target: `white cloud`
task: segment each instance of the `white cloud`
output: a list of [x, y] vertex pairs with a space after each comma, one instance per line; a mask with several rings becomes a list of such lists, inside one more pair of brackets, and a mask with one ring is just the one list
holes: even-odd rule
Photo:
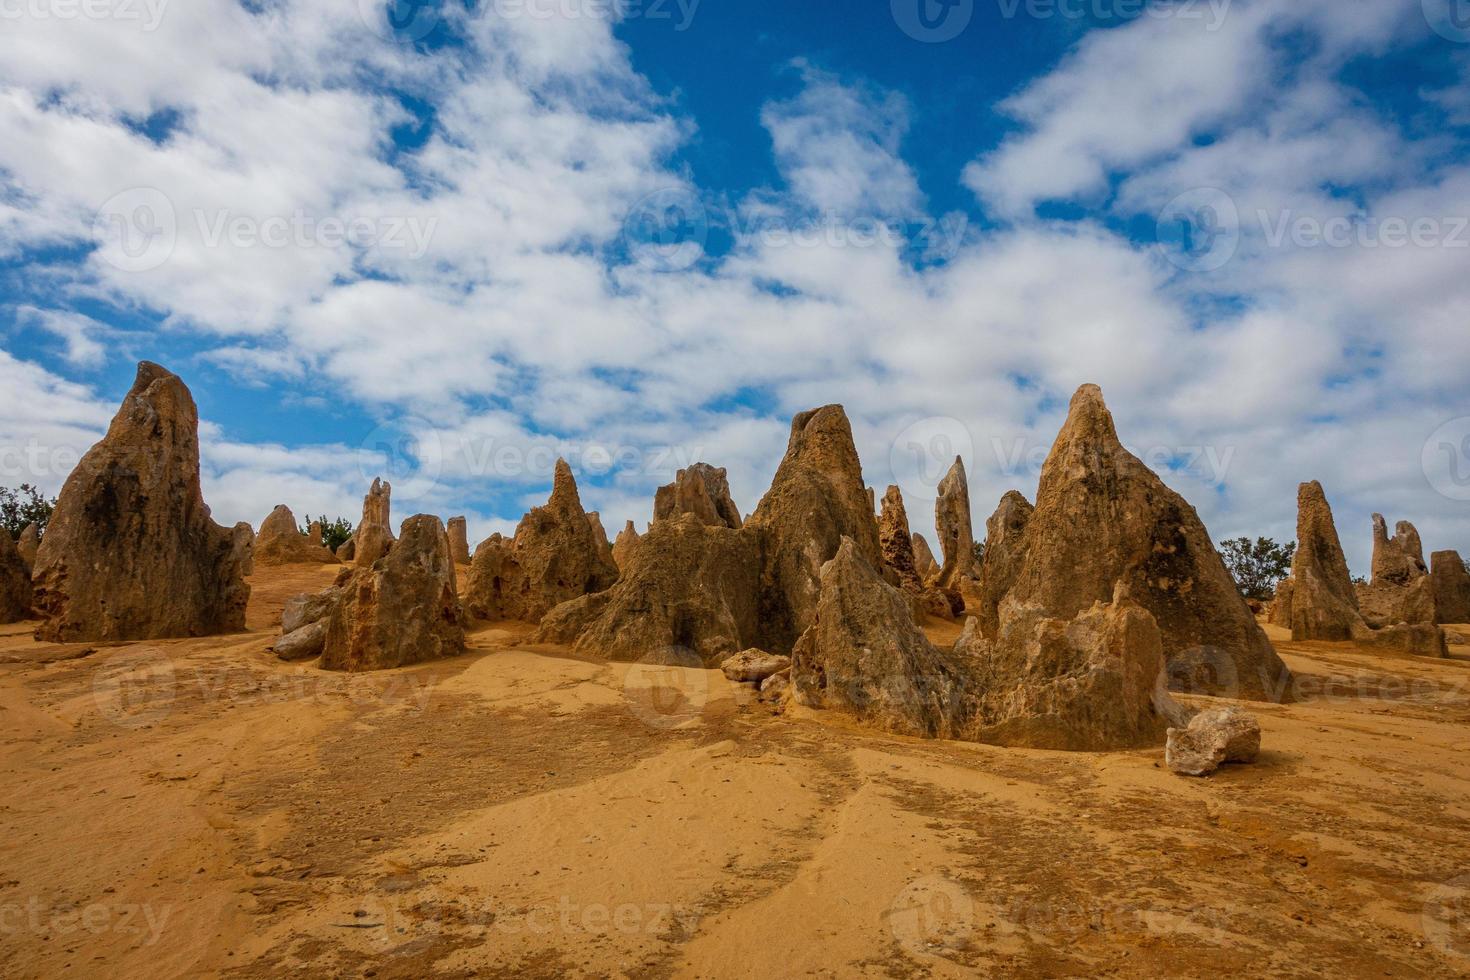
[[836, 77], [799, 62], [803, 88], [792, 100], [767, 103], [760, 118], [772, 137], [776, 159], [795, 196], [810, 207], [829, 214], [906, 217], [919, 213], [923, 202], [915, 177], [900, 155], [900, 145], [908, 129], [908, 108], [901, 96], [862, 85], [845, 84]]
[[[1454, 411], [1468, 348], [1463, 252], [1269, 247], [1254, 233], [1218, 274], [1188, 276], [1102, 223], [1146, 215], [1189, 186], [1224, 187], [1243, 212], [1402, 215], [1470, 212], [1470, 186], [1463, 168], [1424, 172], [1436, 155], [1372, 111], [1332, 73], [1346, 56], [1390, 43], [1408, 6], [1356, 3], [1319, 13], [1273, 0], [1234, 4], [1219, 32], [1152, 18], [1088, 35], [1067, 60], [1004, 103], [1023, 128], [968, 170], [965, 179], [1010, 226], [963, 239], [952, 262], [915, 270], [900, 241], [860, 239], [842, 217], [922, 218], [926, 201], [904, 156], [909, 107], [896, 95], [803, 65], [799, 93], [762, 113], [786, 187], [736, 203], [740, 213], [832, 213], [837, 234], [810, 242], [751, 239], [725, 259], [666, 274], [619, 259], [624, 216], [649, 192], [693, 186], [672, 155], [696, 128], [637, 74], [607, 22], [596, 18], [466, 18], [468, 47], [419, 52], [366, 31], [353, 5], [301, 1], [248, 12], [233, 2], [172, 6], [155, 34], [119, 39], [88, 26], [24, 23], [0, 41], [0, 256], [42, 243], [87, 242], [100, 204], [128, 187], [163, 187], [180, 222], [177, 245], [159, 267], [127, 273], [95, 254], [81, 267], [34, 269], [51, 294], [35, 308], [60, 315], [72, 295], [158, 312], [172, 329], [212, 347], [201, 356], [252, 383], [323, 388], [439, 448], [427, 486], [405, 486], [394, 511], [468, 512], [475, 537], [511, 528], [525, 505], [545, 499], [551, 472], [525, 456], [543, 450], [575, 457], [584, 498], [614, 535], [625, 519], [647, 522], [653, 489], [696, 458], [727, 467], [741, 511], [752, 510], [781, 457], [790, 413], [832, 400], [846, 403], [872, 486], [913, 477], [898, 440], [921, 419], [952, 420], [964, 434], [978, 527], [1005, 489], [1035, 493], [1035, 469], [1077, 384], [1102, 383], [1130, 446], [1167, 451], [1213, 450], [1227, 482], [1199, 469], [1167, 472], [1218, 533], [1290, 533], [1296, 480], [1323, 479], [1360, 568], [1367, 508], [1417, 518], [1430, 544], [1463, 546], [1463, 511], [1425, 486], [1417, 455], [1426, 435]], [[219, 520], [260, 520], [273, 504], [355, 518], [366, 481], [388, 462], [351, 445], [313, 445], [307, 417], [291, 445], [242, 444], [223, 426], [206, 428], [205, 490]], [[91, 442], [115, 403], [6, 354], [0, 376], [25, 395], [0, 415], [0, 445]], [[262, 220], [296, 215], [421, 221], [423, 254], [378, 239], [361, 245], [209, 243], [218, 217]], [[390, 134], [406, 111], [367, 77], [388, 80], [433, 102], [433, 131], [420, 149], [394, 153]], [[76, 365], [96, 363], [98, 333], [71, 316], [48, 323]], [[1312, 61], [1287, 74], [1275, 42], [1283, 25], [1309, 32], [1318, 43]], [[1037, 221], [1034, 205], [1052, 199], [1108, 202], [1094, 220]], [[165, 140], [148, 139], [135, 123], [162, 108], [177, 114]], [[637, 462], [599, 472], [595, 453], [627, 449]], [[908, 500], [915, 529], [932, 528], [932, 500]], [[505, 446], [523, 454], [518, 466], [494, 462]], [[1323, 187], [1371, 185], [1351, 198]]]

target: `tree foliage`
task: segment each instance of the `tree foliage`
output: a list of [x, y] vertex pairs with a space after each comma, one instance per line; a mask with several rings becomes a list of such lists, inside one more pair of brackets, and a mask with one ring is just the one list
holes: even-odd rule
[[315, 518], [307, 514], [306, 519], [306, 526], [302, 528], [302, 533], [308, 533], [309, 527], [311, 523], [318, 521], [322, 524], [323, 532], [323, 543], [328, 549], [334, 552], [353, 535], [354, 528], [353, 524], [345, 518], [339, 517], [334, 520], [328, 520], [325, 515]]
[[1282, 545], [1269, 538], [1259, 536], [1253, 543], [1247, 536], [1220, 542], [1220, 553], [1242, 596], [1248, 599], [1263, 601], [1270, 599], [1274, 594], [1276, 583], [1289, 574], [1296, 545], [1292, 542]]
[[47, 500], [34, 485], [22, 483], [17, 490], [0, 486], [0, 522], [13, 538], [18, 538], [26, 526], [34, 522], [43, 535], [55, 506], [55, 498]]

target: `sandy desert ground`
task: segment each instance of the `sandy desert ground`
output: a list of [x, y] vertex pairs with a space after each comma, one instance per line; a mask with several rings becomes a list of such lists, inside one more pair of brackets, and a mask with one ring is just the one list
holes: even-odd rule
[[1160, 749], [1097, 754], [1032, 751], [879, 736], [807, 714], [777, 716], [718, 672], [604, 663], [525, 643], [524, 625], [479, 629], [466, 656], [408, 669], [352, 677], [279, 662], [267, 649], [286, 597], [328, 584], [337, 569], [295, 566], [257, 576], [246, 635], [101, 647], [37, 644], [26, 623], [0, 628], [0, 972], [9, 977], [540, 976], [1443, 976], [1470, 972], [1470, 647], [1456, 644], [1448, 661], [1364, 655], [1349, 644], [1296, 644], [1268, 629], [1297, 678], [1297, 703], [1255, 706], [1264, 730], [1261, 760], [1199, 781], [1169, 774]]

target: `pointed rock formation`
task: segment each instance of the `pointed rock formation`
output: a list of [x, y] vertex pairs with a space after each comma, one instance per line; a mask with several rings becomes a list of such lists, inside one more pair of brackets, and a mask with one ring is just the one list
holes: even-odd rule
[[65, 483], [38, 552], [34, 574], [37, 608], [45, 622], [36, 632], [39, 639], [55, 642], [131, 640], [210, 635], [243, 631], [250, 588], [244, 579], [249, 561], [248, 542], [235, 530], [215, 525], [200, 492], [198, 412], [189, 390], [178, 377], [150, 361], [139, 364], [136, 380], [104, 438], [86, 454]]
[[1438, 623], [1470, 624], [1470, 575], [1457, 551], [1445, 550], [1432, 553], [1430, 578], [1434, 592]]
[[1410, 522], [1399, 521], [1393, 538], [1388, 537], [1385, 519], [1379, 514], [1373, 514], [1372, 581], [1368, 584], [1354, 584], [1359, 612], [1370, 627], [1379, 628], [1396, 624], [1432, 624], [1436, 621], [1435, 594], [1423, 556], [1418, 532]]
[[[1429, 622], [1395, 623], [1374, 630], [1362, 616], [1330, 508], [1321, 485], [1314, 480], [1299, 487], [1297, 546], [1292, 568], [1291, 621], [1293, 640], [1352, 641], [1374, 648], [1431, 657], [1448, 656], [1444, 632]], [[1429, 587], [1427, 582], [1420, 582], [1409, 588], [1422, 595]]]
[[879, 524], [879, 536], [883, 567], [893, 575], [901, 589], [915, 598], [923, 612], [944, 619], [953, 619], [957, 612], [948, 595], [936, 588], [926, 587], [917, 570], [913, 548], [913, 542], [900, 489], [897, 485], [890, 485], [885, 492]]
[[923, 590], [923, 583], [917, 571], [911, 534], [900, 488], [889, 484], [882, 499], [882, 507], [879, 525], [879, 539], [883, 565], [893, 571], [899, 580], [900, 587], [917, 594]]
[[35, 522], [31, 522], [23, 530], [16, 543], [17, 550], [26, 567], [28, 576], [34, 569], [39, 549], [40, 541], [40, 532], [38, 526]]
[[0, 528], [0, 624], [14, 623], [28, 618], [32, 615], [33, 599], [32, 580], [26, 563], [8, 529]]
[[362, 518], [352, 538], [352, 560], [356, 566], [362, 568], [369, 567], [390, 550], [395, 540], [391, 526], [391, 484], [376, 477], [364, 499]]
[[939, 484], [935, 513], [936, 531], [944, 559], [937, 584], [940, 588], [957, 591], [974, 578], [974, 543], [967, 477], [962, 459], [957, 455], [954, 464]]
[[729, 491], [726, 470], [699, 462], [677, 472], [675, 481], [656, 490], [653, 521], [669, 518], [684, 513], [694, 514], [705, 524], [736, 529], [742, 527], [742, 520]]
[[1356, 595], [1330, 507], [1320, 482], [1312, 481], [1299, 486], [1298, 499], [1297, 546], [1292, 565], [1291, 620], [1294, 641], [1318, 640], [1349, 641], [1363, 622], [1358, 613]]
[[1012, 490], [1004, 494], [995, 511], [986, 523], [986, 545], [979, 571], [980, 599], [973, 614], [980, 619], [982, 632], [988, 636], [996, 635], [998, 628], [998, 611], [1000, 603], [1009, 591], [1024, 560], [1024, 534], [1034, 508], [1020, 492]]
[[486, 619], [514, 619], [537, 623], [555, 606], [575, 598], [607, 589], [619, 576], [604, 535], [598, 536], [582, 507], [574, 477], [566, 461], [557, 460], [552, 493], [546, 505], [533, 508], [522, 519], [510, 541], [497, 534], [479, 545], [472, 560], [466, 592], [466, 604], [473, 615]]
[[640, 537], [632, 520], [628, 520], [624, 528], [618, 535], [612, 546], [612, 553], [614, 562], [620, 570], [627, 568], [640, 541]]
[[708, 666], [715, 666], [731, 654], [752, 647], [758, 630], [757, 614], [760, 577], [760, 541], [756, 532], [705, 523], [697, 514], [684, 513], [654, 521], [627, 560], [616, 583], [604, 591], [579, 597], [554, 608], [542, 619], [535, 638], [540, 642], [570, 644], [579, 652], [617, 661], [640, 661], [673, 647], [691, 652]]
[[399, 667], [457, 654], [464, 650], [464, 623], [456, 588], [455, 568], [445, 527], [435, 516], [419, 515], [403, 522], [402, 536], [382, 559], [370, 567], [358, 566], [343, 587], [341, 600], [333, 605], [319, 665], [329, 670], [360, 671]]
[[908, 598], [884, 581], [853, 539], [845, 537], [834, 557], [820, 568], [820, 595], [813, 620], [792, 649], [792, 680], [798, 701], [810, 707], [840, 711], [881, 730], [910, 736], [956, 738], [970, 717], [974, 689], [967, 671], [936, 649], [913, 620]]
[[913, 550], [916, 571], [922, 581], [927, 584], [935, 578], [941, 570], [926, 539], [920, 532], [913, 532], [912, 536]]
[[612, 546], [602, 522], [598, 511], [587, 512], [587, 520], [597, 543], [610, 552]]
[[456, 564], [469, 564], [471, 559], [467, 533], [467, 519], [463, 516], [457, 516], [449, 519], [447, 523], [447, 531], [450, 542], [451, 556]]
[[[1195, 510], [1122, 446], [1099, 388], [1084, 384], [1072, 398], [1067, 420], [1043, 465], [1036, 503], [1013, 550], [1002, 549], [1002, 556], [1020, 552], [1008, 596], [1022, 606], [1036, 606], [1050, 617], [1068, 622], [1097, 603], [1109, 603], [1120, 580], [1135, 603], [1151, 614], [1161, 634], [1165, 658], [1175, 683], [1206, 693], [1262, 698], [1288, 688], [1290, 676], [1240, 594]], [[976, 601], [983, 624], [1001, 620], [994, 595], [988, 591]], [[1216, 679], [1201, 677], [1187, 683], [1200, 661], [1214, 664]]]
[[1385, 518], [1376, 512], [1372, 515], [1373, 527], [1373, 547], [1371, 563], [1371, 584], [1375, 586], [1390, 585], [1406, 585], [1428, 573], [1423, 557], [1422, 548], [1418, 532], [1410, 522], [1398, 521], [1394, 538], [1388, 538]]
[[848, 420], [840, 404], [799, 413], [793, 420], [787, 449], [770, 488], [746, 523], [762, 535], [762, 566], [760, 607], [761, 643], [753, 644], [774, 652], [785, 652], [812, 622], [816, 612], [822, 565], [836, 553], [844, 536], [851, 537], [860, 556], [876, 569], [881, 562], [877, 527]]
[[263, 522], [254, 543], [254, 559], [262, 566], [275, 566], [291, 564], [338, 564], [340, 560], [322, 544], [320, 525], [315, 523], [316, 535], [302, 534], [290, 508], [282, 504], [277, 506]]
[[342, 563], [353, 563], [355, 560], [355, 546], [356, 536], [353, 534], [337, 548], [334, 554]]
[[1267, 622], [1272, 625], [1291, 630], [1292, 622], [1292, 608], [1294, 583], [1291, 578], [1287, 577], [1278, 582], [1275, 589], [1275, 595], [1267, 609]]

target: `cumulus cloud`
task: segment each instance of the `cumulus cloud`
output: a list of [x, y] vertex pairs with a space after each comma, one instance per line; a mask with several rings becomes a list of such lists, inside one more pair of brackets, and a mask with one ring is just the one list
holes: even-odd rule
[[[1037, 469], [1077, 384], [1102, 383], [1127, 441], [1195, 503], [1217, 534], [1291, 532], [1295, 481], [1319, 477], [1329, 486], [1356, 567], [1366, 559], [1366, 512], [1387, 507], [1419, 521], [1429, 543], [1463, 547], [1463, 504], [1432, 491], [1418, 458], [1427, 434], [1455, 413], [1470, 305], [1461, 252], [1448, 248], [1325, 248], [1267, 237], [1256, 214], [1373, 220], [1470, 212], [1470, 177], [1443, 152], [1443, 136], [1415, 137], [1339, 77], [1346, 59], [1400, 42], [1412, 3], [1347, 4], [1321, 10], [1276, 0], [1234, 3], [1216, 32], [1197, 22], [1151, 18], [1085, 35], [1064, 60], [998, 105], [1020, 128], [959, 175], [1002, 226], [954, 237], [940, 262], [914, 264], [914, 241], [869, 222], [922, 223], [933, 217], [906, 156], [910, 106], [872, 83], [798, 63], [795, 90], [760, 113], [783, 184], [734, 203], [738, 213], [830, 218], [819, 234], [749, 237], [731, 251], [671, 271], [640, 262], [627, 250], [626, 219], [655, 193], [705, 198], [677, 157], [698, 124], [638, 74], [606, 19], [439, 12], [461, 44], [422, 48], [374, 32], [351, 3], [214, 1], [169, 7], [157, 30], [135, 36], [86, 22], [15, 22], [0, 41], [0, 256], [29, 263], [28, 318], [62, 343], [51, 369], [5, 354], [0, 375], [25, 395], [0, 418], [2, 444], [91, 443], [121, 394], [71, 384], [61, 374], [99, 363], [108, 326], [69, 308], [82, 299], [154, 320], [248, 383], [328, 392], [384, 428], [328, 445], [313, 437], [309, 414], [277, 444], [243, 442], [223, 417], [206, 427], [205, 490], [219, 520], [259, 520], [274, 505], [354, 517], [365, 482], [380, 472], [395, 480], [397, 512], [468, 513], [474, 536], [511, 529], [523, 508], [545, 498], [555, 455], [567, 455], [609, 531], [649, 518], [653, 488], [697, 458], [728, 467], [735, 499], [747, 513], [771, 480], [793, 412], [834, 400], [847, 405], [871, 485], [903, 485], [916, 530], [932, 527], [932, 474], [957, 451], [969, 464], [977, 525], [1007, 488], [1034, 494]], [[1240, 215], [1238, 248], [1222, 267], [1193, 273], [1120, 229], [1200, 186], [1225, 192]], [[1040, 203], [1084, 204], [1086, 218], [1037, 218]], [[84, 257], [23, 259], [42, 246], [65, 246]], [[1425, 96], [1451, 119], [1458, 103], [1448, 88]], [[421, 142], [395, 145], [402, 126], [423, 126]]]

